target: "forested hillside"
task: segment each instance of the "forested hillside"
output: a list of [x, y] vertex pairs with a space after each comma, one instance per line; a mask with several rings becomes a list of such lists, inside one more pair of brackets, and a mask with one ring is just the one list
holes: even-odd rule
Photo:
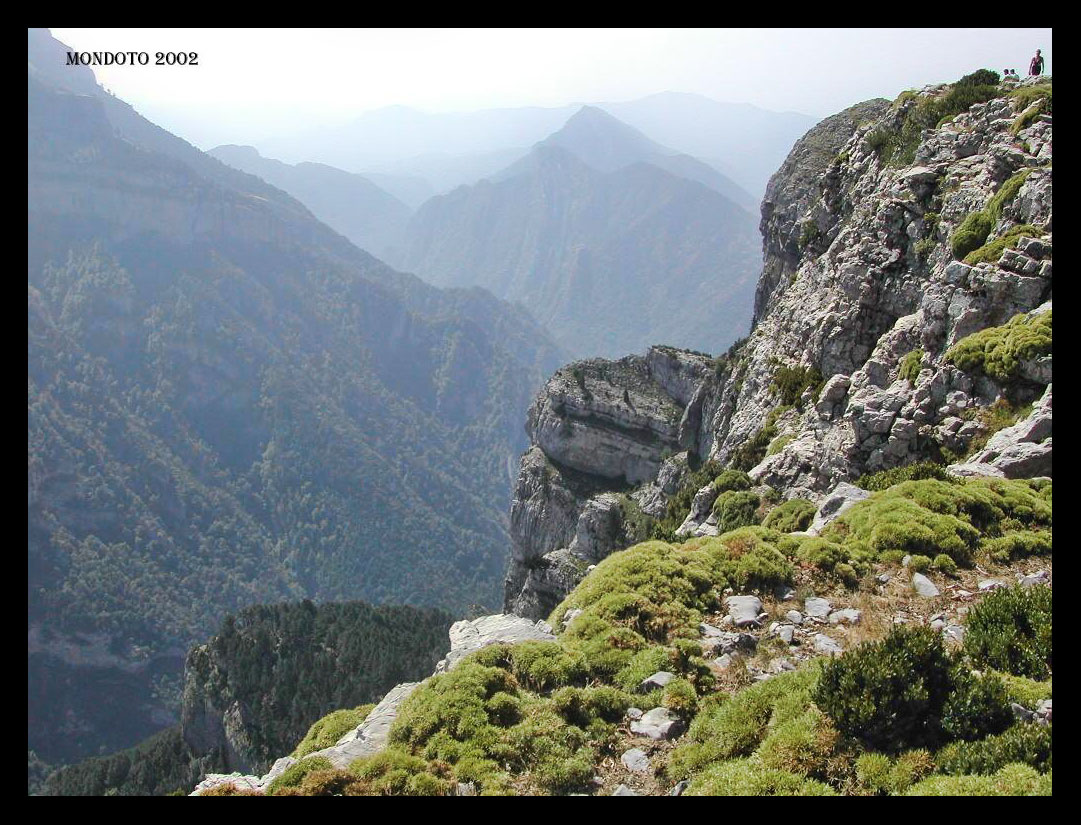
[[308, 601], [256, 606], [227, 617], [217, 635], [190, 651], [187, 662], [181, 725], [167, 729], [135, 747], [106, 757], [91, 759], [54, 773], [40, 789], [46, 795], [162, 795], [194, 785], [207, 771], [264, 768], [280, 752], [293, 749], [315, 720], [332, 710], [374, 701], [397, 682], [419, 678], [429, 672], [444, 650], [451, 617], [442, 611], [397, 607], [374, 607], [359, 601], [318, 605]]
[[28, 667], [30, 748], [49, 764], [134, 744], [176, 719], [183, 651], [210, 633], [227, 610], [296, 597], [393, 602], [463, 610], [473, 603], [496, 605], [505, 565], [509, 467], [524, 445], [521, 418], [535, 388], [559, 360], [558, 348], [523, 312], [476, 290], [438, 290], [390, 269], [325, 227], [288, 195], [217, 161], [144, 120], [124, 103], [100, 91], [87, 69], [49, 73], [60, 44], [31, 35], [28, 82]]

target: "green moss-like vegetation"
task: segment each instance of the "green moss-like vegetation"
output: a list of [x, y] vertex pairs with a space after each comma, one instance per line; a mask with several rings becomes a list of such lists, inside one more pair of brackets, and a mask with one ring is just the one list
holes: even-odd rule
[[[677, 780], [693, 777], [711, 765], [728, 760], [754, 756], [762, 765], [762, 749], [768, 754], [764, 766], [788, 771], [796, 768], [805, 775], [821, 773], [821, 764], [832, 752], [837, 738], [828, 721], [811, 706], [811, 690], [819, 675], [816, 666], [783, 674], [745, 689], [731, 698], [706, 702], [689, 728], [685, 743], [676, 748], [668, 759], [667, 774], [670, 779]], [[766, 742], [784, 726], [795, 721], [809, 735], [800, 748], [787, 747], [788, 757], [782, 756], [786, 743], [790, 746], [794, 737], [791, 731], [766, 747]], [[803, 759], [791, 755], [801, 750]]]
[[781, 404], [770, 412], [762, 426], [753, 436], [743, 443], [735, 450], [731, 459], [731, 466], [743, 471], [748, 471], [762, 461], [766, 456], [769, 446], [778, 435], [777, 420], [792, 407]]
[[1014, 199], [1030, 173], [1031, 169], [1025, 169], [1012, 176], [1003, 183], [984, 209], [967, 216], [955, 231], [951, 238], [951, 248], [955, 257], [962, 259], [984, 246], [988, 237], [996, 224], [1001, 218], [1004, 207]]
[[[911, 572], [918, 573], [926, 573], [932, 567], [932, 559], [928, 556], [920, 554], [909, 556], [908, 568]], [[941, 554], [948, 559], [951, 557]]]
[[1001, 257], [1004, 249], [1016, 247], [1018, 240], [1022, 237], [1040, 238], [1044, 233], [1032, 225], [1023, 224], [1010, 227], [1005, 233], [992, 241], [967, 254], [964, 259], [965, 264], [974, 265], [981, 263], [996, 263]]
[[955, 258], [963, 258], [983, 245], [993, 228], [995, 221], [987, 212], [982, 210], [966, 216], [950, 238], [951, 248]]
[[785, 771], [766, 768], [758, 761], [751, 759], [727, 761], [710, 766], [683, 792], [688, 796], [830, 796], [837, 795], [836, 791], [827, 784]]
[[286, 769], [283, 773], [270, 783], [267, 789], [267, 794], [274, 795], [284, 789], [298, 786], [308, 774], [316, 771], [333, 770], [333, 765], [324, 757], [312, 757], [302, 760]]
[[735, 469], [727, 469], [718, 475], [715, 479], [712, 484], [713, 489], [720, 494], [729, 491], [744, 491], [749, 489], [752, 485], [752, 481], [746, 473]]
[[916, 749], [899, 754], [895, 759], [883, 753], [871, 751], [861, 754], [856, 761], [856, 772], [858, 785], [864, 791], [880, 795], [902, 793], [918, 781], [934, 771], [935, 766], [933, 758], [929, 752], [923, 749]]
[[906, 166], [912, 164], [924, 130], [939, 127], [975, 104], [988, 101], [1000, 94], [997, 74], [989, 70], [982, 69], [963, 77], [950, 86], [948, 90], [937, 96], [920, 96], [904, 92], [894, 103], [895, 108], [909, 104], [901, 124], [880, 127], [868, 135], [867, 140], [881, 162], [895, 166]]
[[781, 364], [775, 367], [771, 384], [771, 390], [779, 395], [782, 406], [790, 407], [799, 405], [804, 392], [810, 390], [816, 401], [825, 380], [820, 370], [816, 367], [809, 367], [802, 365], [793, 366]]
[[981, 542], [1013, 534], [1047, 530], [1051, 524], [1051, 486], [1027, 481], [1008, 481], [997, 479], [975, 479], [961, 485], [931, 479], [897, 484], [855, 505], [823, 531], [822, 537], [857, 552], [870, 553], [874, 559], [890, 551], [931, 557], [944, 553], [961, 566], [969, 566], [981, 548]]
[[1041, 700], [1052, 699], [1052, 680], [1039, 681], [1020, 676], [996, 671], [997, 675], [1002, 679], [1006, 687], [1008, 697], [1012, 702], [1016, 702], [1029, 709], [1035, 709]]
[[994, 668], [1014, 675], [1039, 680], [1047, 678], [1051, 670], [1052, 658], [1052, 590], [1045, 586], [1022, 587], [1016, 586], [995, 590], [970, 611], [964, 642], [965, 651], [977, 665]]
[[[850, 509], [818, 538], [791, 536], [765, 526], [750, 526], [677, 544], [651, 540], [606, 557], [548, 617], [557, 629], [570, 609], [581, 611], [554, 641], [491, 645], [466, 657], [450, 672], [432, 677], [403, 703], [387, 749], [340, 772], [316, 759], [303, 760], [274, 787], [274, 795], [444, 795], [459, 782], [471, 782], [481, 795], [590, 792], [598, 765], [626, 744], [620, 733], [628, 707], [666, 707], [689, 723], [688, 733], [659, 765], [667, 781], [689, 780], [688, 794], [809, 795], [974, 792], [973, 788], [1041, 788], [1050, 781], [1049, 733], [1014, 730], [1007, 698], [1048, 694], [1051, 686], [985, 671], [976, 675], [961, 652], [947, 652], [940, 635], [927, 628], [896, 628], [883, 640], [854, 647], [836, 660], [820, 660], [727, 695], [703, 659], [698, 625], [723, 608], [725, 590], [763, 592], [792, 581], [798, 563], [844, 578], [886, 554], [927, 550], [942, 567], [959, 555], [979, 555], [982, 541], [1050, 528], [1050, 484], [982, 479], [955, 485], [930, 478], [894, 485]], [[744, 474], [711, 469], [713, 482], [731, 501], [756, 499]], [[780, 505], [770, 515], [772, 526], [800, 525], [814, 506], [797, 500]], [[640, 682], [660, 669], [677, 676], [663, 689], [640, 692]], [[1014, 614], [973, 612], [976, 624], [1015, 622]]]
[[955, 777], [933, 776], [917, 784], [908, 790], [905, 795], [914, 796], [1052, 796], [1052, 773], [1040, 774], [1034, 769], [1026, 765], [1008, 765], [991, 776], [961, 776]]
[[727, 532], [742, 527], [754, 525], [759, 521], [757, 513], [760, 503], [759, 496], [755, 493], [748, 491], [737, 491], [729, 490], [720, 494], [715, 501], [712, 510], [717, 519], [718, 529], [722, 532]]
[[916, 349], [904, 356], [899, 367], [898, 376], [906, 380], [911, 384], [914, 385], [922, 368], [922, 361], [925, 354], [922, 349]]
[[794, 434], [785, 434], [777, 437], [771, 441], [767, 449], [766, 455], [771, 456], [778, 453], [789, 443], [794, 439]]
[[1052, 84], [1042, 84], [1033, 86], [1019, 88], [1010, 93], [1009, 97], [1015, 101], [1015, 111], [1021, 112], [1011, 126], [1010, 133], [1017, 137], [1019, 132], [1031, 125], [1039, 115], [1044, 113], [1052, 114]]
[[1017, 723], [1002, 733], [973, 742], [956, 742], [945, 747], [934, 757], [939, 772], [953, 775], [976, 774], [992, 774], [1010, 764], [1020, 763], [1031, 766], [1044, 773], [1052, 770], [1052, 726], [1029, 723]]
[[948, 482], [961, 483], [957, 478], [946, 472], [944, 465], [933, 462], [927, 461], [902, 466], [861, 476], [856, 482], [856, 486], [869, 491], [881, 491], [905, 481], [935, 479]]
[[346, 709], [335, 711], [313, 723], [303, 740], [299, 743], [292, 756], [299, 759], [315, 752], [334, 745], [344, 734], [360, 725], [375, 704], [366, 704], [353, 709]]
[[772, 510], [763, 521], [763, 526], [784, 533], [788, 533], [806, 530], [810, 525], [817, 508], [813, 503], [805, 499], [796, 498], [785, 502]]
[[1015, 101], [1016, 108], [1020, 110], [1026, 109], [1038, 100], [1047, 102], [1044, 110], [1051, 115], [1052, 83], [1046, 83], [1014, 89], [1007, 96]]
[[947, 351], [945, 360], [963, 370], [973, 372], [981, 372], [1002, 383], [1009, 382], [1016, 378], [1022, 362], [1052, 352], [1052, 311], [1035, 315], [1018, 314], [1003, 326], [987, 328], [964, 338]]

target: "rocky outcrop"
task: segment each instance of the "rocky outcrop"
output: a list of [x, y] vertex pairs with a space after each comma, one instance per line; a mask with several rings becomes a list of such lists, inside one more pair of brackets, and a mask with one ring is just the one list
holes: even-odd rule
[[488, 645], [502, 643], [516, 643], [526, 641], [554, 641], [555, 637], [550, 626], [546, 622], [529, 620], [514, 615], [498, 614], [482, 617], [471, 621], [463, 620], [452, 625], [449, 631], [451, 648], [446, 657], [437, 664], [436, 673], [442, 673], [451, 670], [465, 656]]
[[394, 687], [368, 714], [358, 727], [342, 736], [334, 746], [310, 754], [310, 756], [327, 758], [335, 767], [344, 769], [357, 758], [374, 755], [386, 746], [388, 739], [391, 725], [397, 717], [400, 706], [421, 683], [402, 683]]
[[[559, 371], [535, 402], [528, 425], [533, 448], [524, 456], [512, 511], [514, 558], [506, 589], [506, 609], [537, 618], [545, 616], [599, 557], [628, 543], [628, 502], [648, 516], [660, 517], [686, 477], [687, 459], [751, 463], [755, 483], [821, 504], [816, 531], [855, 497], [837, 486], [871, 472], [969, 452], [976, 437], [987, 438], [986, 410], [998, 400], [1017, 408], [1045, 396], [1031, 417], [997, 435], [953, 471], [1019, 477], [1050, 474], [1050, 354], [1024, 361], [1007, 386], [976, 370], [965, 371], [945, 358], [949, 349], [971, 333], [1050, 308], [1052, 279], [1051, 115], [1020, 119], [1019, 104], [1005, 93], [922, 132], [906, 164], [892, 160], [913, 109], [948, 92], [940, 86], [901, 96], [896, 102], [868, 101], [822, 122], [799, 142], [769, 185], [761, 212], [765, 261], [758, 289], [752, 333], [744, 343], [718, 359], [656, 348], [643, 358], [581, 362]], [[987, 242], [1013, 234], [969, 264], [956, 258], [950, 241], [967, 218], [980, 210], [993, 217]], [[696, 496], [679, 535], [710, 535], [714, 491], [708, 486]], [[764, 441], [772, 448], [748, 453], [746, 445]]]
[[882, 117], [889, 109], [889, 102], [883, 99], [874, 99], [858, 104], [823, 120], [796, 143], [781, 168], [770, 180], [762, 203], [760, 228], [763, 238], [765, 257], [763, 271], [756, 290], [754, 316], [755, 322], [767, 311], [773, 290], [796, 271], [802, 257], [802, 248], [815, 230], [802, 230], [801, 223], [817, 199], [817, 181], [825, 174], [853, 133], [861, 124]]
[[1044, 394], [1028, 416], [1017, 424], [999, 431], [990, 438], [985, 448], [965, 462], [950, 465], [949, 471], [960, 476], [989, 476], [1009, 478], [1027, 478], [1052, 475], [1052, 388], [1049, 384]]
[[[449, 671], [466, 655], [491, 644], [530, 641], [554, 641], [555, 637], [547, 623], [533, 621], [509, 614], [497, 614], [457, 622], [449, 629], [451, 648], [436, 668], [434, 676]], [[388, 692], [356, 728], [343, 735], [333, 746], [308, 754], [304, 759], [319, 757], [327, 759], [335, 768], [346, 769], [356, 759], [375, 755], [387, 747], [391, 728], [402, 705], [423, 682], [410, 682], [397, 685]], [[197, 796], [218, 785], [234, 785], [240, 790], [264, 793], [273, 780], [300, 760], [287, 756], [276, 760], [268, 773], [261, 776], [236, 772], [229, 774], [211, 773], [197, 785], [190, 795]]]
[[712, 360], [706, 355], [657, 346], [643, 357], [632, 356], [613, 362], [596, 359], [574, 363], [557, 371], [537, 397], [528, 414], [527, 431], [534, 446], [522, 457], [511, 510], [512, 561], [506, 583], [506, 611], [536, 618], [545, 617], [594, 564], [625, 543], [625, 510], [629, 505], [628, 497], [616, 491], [649, 482], [633, 499], [633, 505], [656, 514], [658, 505], [663, 512], [665, 491], [674, 492], [687, 465], [686, 452], [697, 452], [701, 424], [703, 388], [713, 374]]

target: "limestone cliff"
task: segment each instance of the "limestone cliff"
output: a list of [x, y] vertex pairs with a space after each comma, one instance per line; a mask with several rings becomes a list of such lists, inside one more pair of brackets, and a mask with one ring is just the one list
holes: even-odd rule
[[[860, 104], [819, 123], [797, 145], [770, 183], [762, 207], [764, 258], [751, 336], [720, 358], [656, 348], [643, 357], [575, 363], [558, 371], [533, 403], [527, 427], [532, 446], [522, 461], [512, 506], [513, 559], [506, 585], [505, 609], [533, 618], [544, 616], [597, 560], [631, 542], [628, 501], [648, 516], [660, 517], [692, 467], [706, 460], [747, 470], [755, 481], [789, 498], [804, 497], [820, 502], [842, 481], [919, 461], [954, 462], [953, 473], [1027, 477], [1051, 474], [1051, 391], [1050, 314], [1043, 349], [1015, 343], [1052, 305], [1052, 131], [1048, 77], [993, 87], [980, 103], [948, 109], [961, 96], [945, 85]], [[1014, 359], [1002, 370], [964, 356], [959, 342], [989, 328], [1002, 328], [1001, 351]], [[714, 494], [707, 485], [696, 497], [680, 534], [703, 534]], [[947, 112], [933, 128], [919, 128], [929, 112]], [[1022, 421], [993, 435], [1004, 417]]]

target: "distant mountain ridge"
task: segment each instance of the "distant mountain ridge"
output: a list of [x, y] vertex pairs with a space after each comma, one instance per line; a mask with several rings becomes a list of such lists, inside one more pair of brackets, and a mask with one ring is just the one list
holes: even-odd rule
[[[582, 102], [549, 108], [537, 107], [501, 108], [469, 112], [427, 113], [399, 105], [367, 112], [346, 125], [261, 141], [257, 146], [264, 155], [292, 162], [317, 161], [376, 178], [373, 173], [426, 176], [436, 155], [446, 156], [439, 173], [448, 192], [456, 175], [461, 183], [474, 183], [497, 167], [485, 169], [486, 157], [518, 148], [520, 154], [561, 127], [582, 106]], [[773, 112], [749, 104], [723, 103], [697, 94], [665, 92], [630, 101], [591, 103], [663, 145], [700, 159], [722, 172], [759, 201], [771, 174], [781, 164], [791, 147], [818, 119], [795, 112]]]
[[599, 109], [584, 106], [561, 129], [536, 145], [529, 154], [493, 177], [427, 201], [409, 222], [402, 265], [438, 285], [480, 285], [504, 299], [523, 303], [556, 338], [579, 357], [645, 350], [652, 340], [709, 351], [721, 351], [746, 332], [759, 261], [757, 221], [753, 214], [717, 189], [730, 191], [745, 201], [750, 197], [735, 184], [694, 159], [673, 153]]
[[227, 145], [214, 148], [208, 154], [237, 169], [257, 176], [288, 193], [306, 205], [317, 218], [346, 237], [357, 246], [382, 259], [393, 258], [401, 241], [401, 237], [412, 211], [407, 205], [363, 176], [346, 172], [327, 165], [308, 162], [292, 165], [261, 156], [254, 147]]

